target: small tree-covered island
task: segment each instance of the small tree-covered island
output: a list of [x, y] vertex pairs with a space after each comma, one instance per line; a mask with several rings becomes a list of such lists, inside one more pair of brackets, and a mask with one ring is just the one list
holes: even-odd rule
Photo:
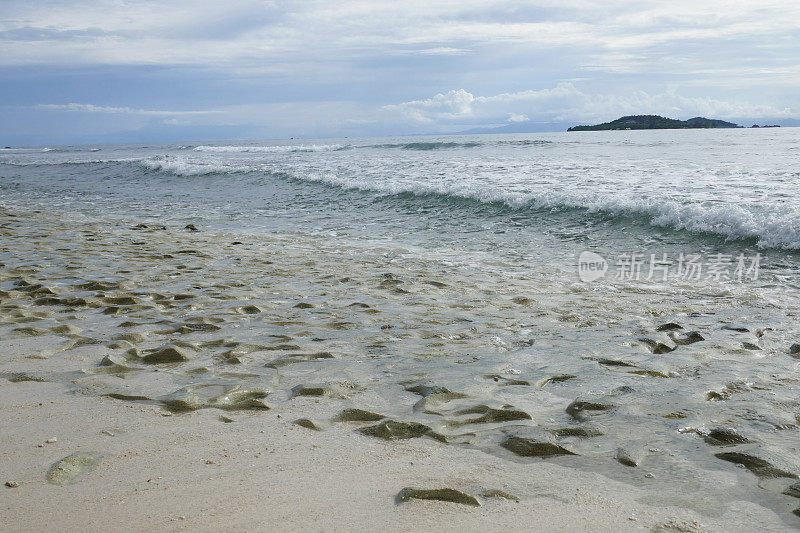
[[634, 115], [632, 116], [625, 116], [610, 122], [589, 126], [584, 125], [571, 127], [566, 131], [589, 131], [612, 130], [633, 130], [656, 129], [682, 129], [705, 128], [736, 128], [740, 127], [739, 125], [721, 120], [698, 117], [692, 118], [684, 121], [682, 120], [672, 119], [656, 115]]

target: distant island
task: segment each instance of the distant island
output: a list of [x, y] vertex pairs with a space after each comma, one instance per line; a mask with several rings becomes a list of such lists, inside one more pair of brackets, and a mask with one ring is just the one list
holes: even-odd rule
[[566, 131], [590, 131], [613, 130], [630, 130], [663, 129], [736, 128], [741, 127], [736, 124], [716, 119], [710, 119], [702, 117], [696, 117], [684, 121], [680, 120], [667, 118], [656, 115], [634, 115], [622, 117], [613, 121], [591, 126], [577, 126], [571, 127]]

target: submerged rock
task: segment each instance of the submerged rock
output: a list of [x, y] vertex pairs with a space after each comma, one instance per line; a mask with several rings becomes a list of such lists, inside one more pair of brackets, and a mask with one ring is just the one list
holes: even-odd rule
[[691, 331], [682, 335], [670, 334], [670, 338], [678, 345], [688, 345], [705, 340], [705, 338], [697, 331]]
[[35, 299], [33, 303], [38, 306], [56, 306], [62, 304], [62, 299], [55, 297], [51, 296], [49, 297], [43, 297]]
[[475, 497], [454, 489], [449, 488], [429, 489], [422, 489], [407, 487], [398, 492], [396, 499], [399, 504], [414, 499], [433, 500], [475, 506], [480, 506], [479, 502]]
[[604, 358], [595, 359], [600, 365], [616, 367], [635, 367], [636, 365], [621, 360]]
[[656, 328], [656, 331], [661, 332], [680, 330], [684, 328], [680, 325], [676, 323], [672, 322], [664, 324], [660, 325]]
[[671, 376], [662, 372], [646, 369], [641, 369], [637, 370], [628, 371], [629, 374], [639, 375], [644, 376], [660, 378], [670, 378]]
[[[408, 391], [419, 395], [425, 397], [435, 394], [451, 394], [456, 395], [461, 393], [455, 393], [445, 387], [437, 386], [426, 384], [417, 384], [404, 387]], [[457, 397], [466, 397], [466, 395], [461, 395]]]
[[552, 434], [559, 438], [577, 437], [582, 438], [590, 438], [604, 435], [603, 432], [595, 428], [587, 427], [567, 427], [563, 428], [558, 428], [550, 430]]
[[480, 405], [456, 411], [454, 415], [480, 414], [481, 416], [461, 421], [455, 421], [450, 423], [454, 425], [461, 425], [485, 423], [493, 423], [518, 420], [530, 420], [531, 416], [525, 412], [511, 408], [505, 409], [497, 409], [484, 405]]
[[137, 370], [142, 370], [142, 369], [129, 366], [127, 358], [114, 354], [110, 354], [103, 357], [103, 358], [98, 364], [98, 368], [93, 371], [97, 373], [119, 373]]
[[633, 467], [637, 467], [640, 465], [644, 455], [638, 450], [634, 450], [621, 447], [617, 449], [615, 457], [618, 462], [626, 466]]
[[115, 399], [126, 401], [151, 401], [154, 399], [148, 396], [140, 395], [136, 395], [121, 393], [109, 393], [105, 396]]
[[796, 358], [800, 358], [800, 343], [795, 343], [790, 346], [789, 350], [789, 354], [795, 357]]
[[440, 410], [444, 405], [454, 400], [462, 399], [467, 397], [467, 395], [462, 393], [454, 392], [444, 388], [441, 388], [438, 392], [434, 392], [419, 400], [413, 407], [414, 411], [420, 411], [425, 413], [443, 416], [445, 414]]
[[295, 386], [291, 390], [291, 397], [306, 396], [324, 396], [336, 398], [344, 398], [362, 389], [358, 385], [348, 382], [333, 382], [335, 383], [307, 385], [303, 384]]
[[126, 306], [135, 305], [138, 303], [137, 299], [131, 296], [120, 296], [116, 297], [106, 297], [102, 299], [110, 305], [115, 306]]
[[732, 445], [736, 444], [749, 443], [750, 441], [732, 428], [726, 428], [714, 428], [706, 432], [699, 433], [708, 444], [716, 446]]
[[2, 376], [12, 383], [27, 382], [46, 382], [51, 380], [44, 375], [34, 374], [26, 372], [22, 372], [18, 373], [14, 373], [9, 375]]
[[139, 344], [143, 342], [147, 339], [147, 336], [141, 333], [128, 332], [113, 336], [111, 340], [118, 340], [125, 341], [129, 342], [133, 344]]
[[304, 354], [293, 354], [281, 357], [267, 363], [264, 365], [267, 367], [276, 369], [291, 364], [302, 362], [314, 361], [324, 359], [332, 359], [334, 358], [333, 354], [326, 352], [316, 352], [318, 353]]
[[236, 311], [244, 314], [257, 314], [261, 313], [261, 309], [258, 307], [254, 305], [246, 305], [244, 306], [238, 307], [237, 306]]
[[82, 329], [76, 326], [68, 324], [64, 324], [51, 328], [51, 331], [55, 333], [67, 335], [77, 335], [81, 333]]
[[723, 389], [721, 392], [711, 390], [706, 393], [706, 401], [722, 401], [726, 400], [730, 397], [730, 393], [726, 390]]
[[795, 483], [786, 488], [783, 492], [783, 494], [797, 498], [800, 498], [800, 483]]
[[615, 406], [611, 404], [607, 404], [576, 399], [566, 408], [565, 412], [575, 419], [580, 420], [585, 420], [591, 415], [600, 412], [611, 410], [615, 408]]
[[739, 464], [743, 466], [754, 474], [761, 478], [773, 478], [784, 477], [796, 479], [799, 477], [796, 474], [780, 469], [774, 466], [766, 460], [747, 453], [737, 452], [724, 452], [715, 454], [715, 457], [735, 464]]
[[528, 381], [511, 378], [497, 374], [485, 374], [482, 378], [491, 380], [497, 383], [501, 386], [520, 385], [527, 386], [531, 383]]
[[540, 387], [543, 387], [551, 383], [559, 383], [564, 382], [577, 377], [576, 375], [568, 374], [561, 375], [552, 376], [543, 380], [539, 384]]
[[362, 428], [358, 430], [362, 434], [389, 440], [396, 440], [416, 438], [423, 436], [431, 432], [431, 428], [423, 424], [415, 423], [398, 422], [393, 420], [386, 420], [378, 424], [371, 426]]
[[[81, 284], [76, 285], [77, 288], [87, 291], [109, 291], [116, 290], [121, 288], [121, 284], [116, 282], [102, 281], [88, 281]], [[141, 225], [145, 227], [145, 225]]]
[[520, 498], [510, 493], [497, 489], [489, 489], [482, 492], [481, 497], [488, 498], [507, 499], [519, 503]]
[[341, 422], [373, 422], [381, 420], [385, 418], [385, 416], [380, 414], [360, 409], [351, 408], [343, 410], [340, 414], [333, 418], [332, 421]]
[[226, 351], [219, 355], [220, 358], [229, 363], [241, 363], [245, 360], [245, 356], [256, 352], [269, 350], [269, 348], [263, 345], [249, 344], [240, 344]]
[[516, 436], [511, 436], [501, 443], [501, 446], [517, 455], [525, 457], [538, 457], [545, 458], [564, 455], [578, 455], [554, 443]]
[[184, 350], [172, 345], [168, 345], [161, 348], [150, 350], [148, 350], [148, 354], [142, 357], [142, 361], [149, 364], [184, 362], [190, 359], [189, 355]]
[[720, 329], [727, 330], [742, 333], [746, 333], [750, 331], [749, 329], [745, 327], [737, 326], [725, 325]]
[[268, 396], [268, 392], [263, 389], [238, 386], [208, 384], [185, 387], [161, 399], [161, 403], [169, 410], [178, 412], [195, 410], [205, 408], [216, 408], [224, 410], [266, 410], [270, 407], [262, 400]]
[[13, 331], [26, 336], [41, 336], [49, 332], [47, 330], [42, 328], [32, 327], [21, 327], [13, 329]]
[[663, 343], [655, 341], [651, 339], [645, 338], [640, 338], [639, 341], [646, 345], [650, 351], [654, 354], [665, 354], [674, 351], [676, 347], [671, 347]]
[[100, 458], [99, 454], [91, 452], [77, 452], [68, 456], [53, 464], [46, 476], [46, 480], [50, 483], [56, 485], [69, 485], [77, 482], [99, 462]]
[[309, 429], [317, 431], [322, 431], [325, 427], [320, 423], [312, 420], [308, 418], [301, 418], [294, 421], [293, 423], [299, 426]]
[[177, 331], [184, 334], [188, 333], [203, 332], [211, 332], [221, 330], [220, 326], [214, 324], [206, 323], [186, 323], [181, 326]]

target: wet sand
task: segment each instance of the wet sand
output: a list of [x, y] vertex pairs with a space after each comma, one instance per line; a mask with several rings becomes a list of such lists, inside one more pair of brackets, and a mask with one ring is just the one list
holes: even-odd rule
[[[339, 427], [317, 433], [291, 423], [296, 417], [325, 413], [324, 405], [309, 399], [276, 412], [232, 414], [233, 423], [221, 422], [219, 411], [207, 409], [176, 416], [156, 406], [133, 406], [108, 398], [66, 395], [63, 384], [23, 382], [0, 385], [0, 480], [17, 480], [19, 488], [1, 488], [0, 529], [20, 531], [109, 529], [114, 530], [255, 530], [334, 531], [367, 530], [408, 531], [504, 531], [524, 529], [543, 531], [641, 531], [661, 527], [683, 531], [727, 531], [725, 521], [711, 522], [683, 509], [650, 506], [637, 502], [638, 490], [592, 473], [583, 473], [545, 462], [518, 464], [472, 450], [456, 448], [425, 439], [386, 443]], [[450, 487], [472, 495], [495, 488], [521, 497], [519, 502], [498, 498], [481, 498], [481, 507], [434, 501], [395, 502], [396, 495], [406, 486], [428, 488]], [[54, 486], [44, 479], [51, 464], [79, 450], [102, 455], [96, 467], [73, 485]], [[754, 530], [771, 519], [753, 508], [748, 529]], [[2, 343], [4, 353], [15, 349], [12, 343]]]
[[[645, 318], [636, 314], [650, 293], [624, 294], [609, 311], [607, 298], [526, 265], [524, 269], [483, 258], [420, 257], [413, 251], [275, 234], [259, 239], [130, 221], [123, 225], [18, 212], [2, 212], [0, 320], [0, 481], [19, 486], [1, 488], [0, 529], [39, 530], [45, 527], [130, 529], [447, 530], [678, 530], [682, 531], [785, 530], [797, 498], [780, 494], [796, 478], [785, 442], [796, 428], [793, 402], [775, 402], [755, 419], [749, 406], [788, 381], [794, 360], [785, 353], [786, 338], [753, 328], [723, 329], [742, 313], [746, 296], [660, 302]], [[781, 363], [738, 385], [736, 365], [749, 365], [754, 353], [769, 354]], [[397, 500], [406, 488], [455, 490], [449, 501]], [[707, 429], [752, 419], [764, 446], [731, 432]], [[658, 339], [671, 356], [659, 357], [661, 348], [638, 339]], [[685, 331], [657, 329], [680, 319]], [[688, 330], [703, 327], [700, 341]], [[754, 310], [750, 322], [764, 323]]]

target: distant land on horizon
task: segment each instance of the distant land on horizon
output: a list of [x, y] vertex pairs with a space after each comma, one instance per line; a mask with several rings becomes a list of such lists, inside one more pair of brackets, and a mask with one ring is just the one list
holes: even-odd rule
[[[482, 134], [510, 134], [560, 132], [576, 127], [574, 122], [561, 121], [555, 122], [524, 121], [503, 125], [480, 126], [456, 132], [427, 133], [422, 135], [459, 135]], [[749, 128], [753, 125], [778, 125], [782, 127], [800, 127], [800, 120], [788, 118], [762, 118], [743, 117], [732, 119], [729, 123], [735, 125], [728, 127]], [[621, 128], [602, 128], [605, 129], [620, 129], [625, 130], [628, 126]], [[597, 126], [576, 126], [581, 127], [597, 128]], [[660, 128], [635, 128], [639, 129], [662, 129]], [[691, 129], [683, 126], [678, 129]], [[631, 117], [623, 117], [619, 120]], [[679, 122], [689, 122], [687, 121], [675, 121]], [[703, 117], [696, 117], [697, 120]]]
[[590, 126], [581, 125], [568, 128], [567, 131], [587, 131], [620, 130], [665, 129], [698, 129], [721, 128], [741, 128], [738, 124], [717, 119], [710, 119], [703, 117], [695, 117], [684, 121], [682, 120], [668, 118], [657, 115], [632, 115], [622, 117], [613, 121]]

